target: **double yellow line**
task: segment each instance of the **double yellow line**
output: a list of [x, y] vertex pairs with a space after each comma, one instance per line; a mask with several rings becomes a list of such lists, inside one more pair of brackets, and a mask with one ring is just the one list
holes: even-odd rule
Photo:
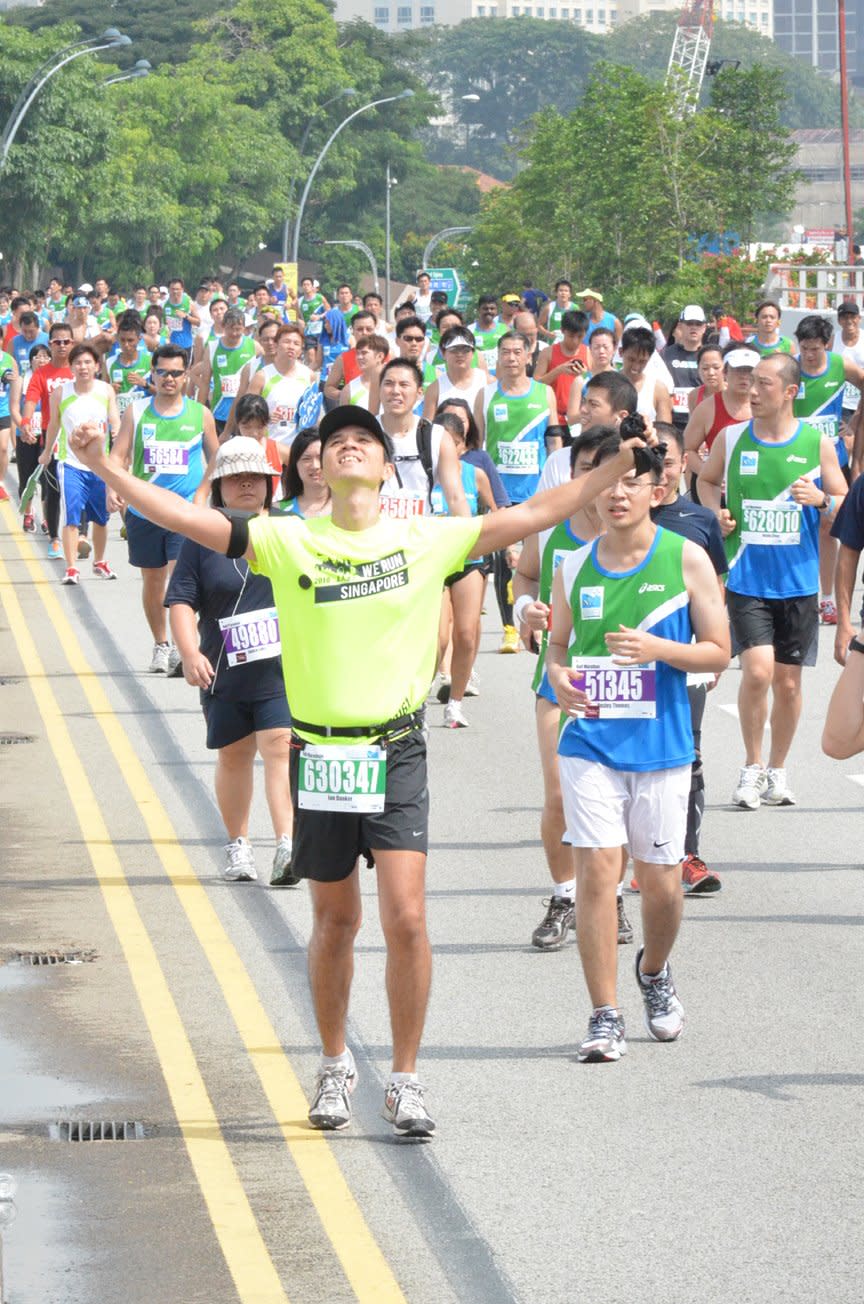
[[[48, 584], [32, 544], [20, 531], [12, 505], [4, 503], [0, 513], [35, 584], [52, 629], [100, 727], [122, 777], [140, 813], [156, 853], [206, 957], [290, 1153], [351, 1287], [361, 1304], [406, 1304], [404, 1295], [368, 1227], [324, 1136], [299, 1123], [284, 1122], [285, 1117], [305, 1119], [308, 1102], [247, 972], [180, 843], [170, 819], [83, 651], [67, 616]], [[226, 1144], [182, 1020], [107, 829], [97, 798], [84, 772], [16, 594], [7, 567], [0, 558], [0, 596], [54, 754], [78, 820], [107, 909], [130, 970], [184, 1141], [223, 1253], [242, 1304], [287, 1304], [287, 1298]]]

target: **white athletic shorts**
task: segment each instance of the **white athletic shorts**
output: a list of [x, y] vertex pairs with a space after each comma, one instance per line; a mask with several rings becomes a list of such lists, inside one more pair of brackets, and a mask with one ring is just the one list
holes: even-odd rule
[[634, 859], [654, 864], [675, 864], [683, 860], [691, 776], [691, 764], [658, 771], [621, 771], [578, 757], [558, 755], [566, 828], [565, 841], [577, 848], [611, 848], [628, 844]]

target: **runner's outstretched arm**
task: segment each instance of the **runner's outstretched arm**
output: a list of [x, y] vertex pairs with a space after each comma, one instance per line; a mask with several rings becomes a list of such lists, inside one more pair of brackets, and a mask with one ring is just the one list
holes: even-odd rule
[[[216, 509], [194, 505], [172, 492], [144, 482], [110, 460], [103, 449], [104, 440], [95, 423], [84, 423], [73, 430], [70, 441], [77, 457], [127, 503], [137, 509], [149, 520], [167, 530], [181, 534], [214, 551], [226, 554], [229, 547], [232, 529], [230, 521]], [[245, 556], [254, 561], [251, 542]]]
[[484, 518], [478, 538], [470, 557], [477, 558], [498, 550], [567, 519], [593, 501], [600, 493], [634, 468], [636, 461], [634, 454], [647, 446], [639, 438], [622, 442], [620, 451], [584, 476], [537, 494], [526, 501]]

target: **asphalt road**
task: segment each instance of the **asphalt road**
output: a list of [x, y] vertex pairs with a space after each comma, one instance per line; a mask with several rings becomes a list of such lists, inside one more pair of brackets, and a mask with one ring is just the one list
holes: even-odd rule
[[[440, 706], [430, 706], [433, 812], [428, 903], [436, 969], [421, 1066], [440, 1133], [430, 1146], [397, 1144], [379, 1114], [389, 1038], [373, 874], [363, 876], [366, 917], [359, 939], [350, 1032], [361, 1075], [352, 1130], [324, 1140], [303, 1119], [318, 1057], [303, 956], [311, 919], [307, 893], [221, 882], [222, 838], [196, 691], [147, 673], [150, 649], [137, 580], [113, 525], [109, 556], [121, 579], [63, 588], [41, 538], [24, 539], [8, 506], [0, 509], [0, 731], [24, 732], [33, 742], [0, 748], [1, 887], [0, 1168], [18, 1177], [17, 1220], [3, 1233], [6, 1299], [12, 1304], [175, 1304], [244, 1301], [545, 1304], [584, 1299], [606, 1304], [859, 1301], [863, 1276], [860, 1111], [864, 1085], [860, 820], [864, 762], [832, 763], [819, 750], [822, 717], [835, 677], [831, 631], [823, 630], [819, 666], [805, 675], [805, 711], [788, 770], [799, 805], [744, 814], [727, 806], [740, 761], [734, 668], [709, 698], [704, 731], [708, 799], [702, 852], [724, 880], [721, 894], [689, 901], [672, 964], [689, 1023], [676, 1045], [648, 1041], [632, 971], [636, 947], [620, 948], [619, 991], [631, 1049], [618, 1065], [580, 1066], [574, 1058], [589, 1012], [575, 945], [544, 955], [529, 946], [548, 891], [538, 831], [541, 785], [534, 741], [529, 656], [499, 657], [491, 591], [479, 667], [482, 696], [467, 703], [469, 730], [443, 731]], [[142, 1121], [144, 1140], [75, 1145], [49, 1139], [52, 1121], [100, 1118]], [[15, 951], [65, 948], [94, 950], [92, 962], [36, 969], [12, 962]], [[252, 827], [265, 882], [273, 844], [259, 781]], [[639, 937], [637, 896], [626, 901]]]

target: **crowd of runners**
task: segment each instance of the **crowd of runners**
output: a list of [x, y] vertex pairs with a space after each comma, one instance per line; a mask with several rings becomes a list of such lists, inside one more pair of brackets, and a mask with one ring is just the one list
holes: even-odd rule
[[348, 1126], [357, 1070], [344, 1036], [360, 910], [359, 863], [376, 866], [394, 1050], [383, 1112], [399, 1136], [430, 1137], [435, 1129], [416, 1070], [432, 966], [423, 908], [428, 821], [425, 701], [444, 702], [444, 727], [467, 728], [466, 700], [481, 692], [475, 665], [489, 578], [501, 620], [500, 653], [522, 653], [524, 692], [533, 692], [544, 797], [540, 828], [548, 875], [544, 913], [530, 934], [536, 949], [556, 951], [575, 933], [591, 1006], [580, 1061], [617, 1061], [627, 1049], [617, 990], [617, 947], [634, 942], [622, 889], [640, 892], [643, 933], [634, 968], [651, 1038], [677, 1040], [686, 1021], [669, 963], [686, 896], [721, 891], [720, 877], [700, 856], [704, 795], [703, 722], [707, 695], [737, 656], [742, 762], [729, 794], [742, 811], [797, 803], [787, 766], [801, 710], [803, 667], [815, 664], [819, 623], [836, 627], [835, 659], [845, 667], [830, 707], [823, 746], [833, 756], [849, 755], [863, 744], [864, 633], [851, 605], [864, 540], [864, 351], [858, 303], [843, 301], [834, 315], [807, 314], [784, 336], [779, 303], [756, 303], [749, 328], [723, 311], [688, 303], [670, 324], [610, 312], [600, 291], [559, 281], [548, 297], [533, 289], [480, 296], [470, 320], [421, 272], [385, 316], [382, 296], [338, 285], [329, 298], [309, 276], [293, 294], [280, 269], [244, 296], [238, 284], [205, 279], [191, 295], [180, 279], [122, 293], [101, 280], [73, 288], [54, 278], [43, 292], [0, 291], [0, 501], [14, 456], [22, 528], [42, 540], [64, 586], [117, 577], [106, 556], [109, 520], [117, 512], [131, 567], [139, 570], [150, 673], [183, 678], [199, 691], [227, 843], [224, 876], [235, 882], [258, 877], [249, 831], [254, 759], [260, 753], [276, 843], [270, 885], [309, 883], [314, 914], [308, 969], [323, 1051], [309, 1122], [322, 1130]]

